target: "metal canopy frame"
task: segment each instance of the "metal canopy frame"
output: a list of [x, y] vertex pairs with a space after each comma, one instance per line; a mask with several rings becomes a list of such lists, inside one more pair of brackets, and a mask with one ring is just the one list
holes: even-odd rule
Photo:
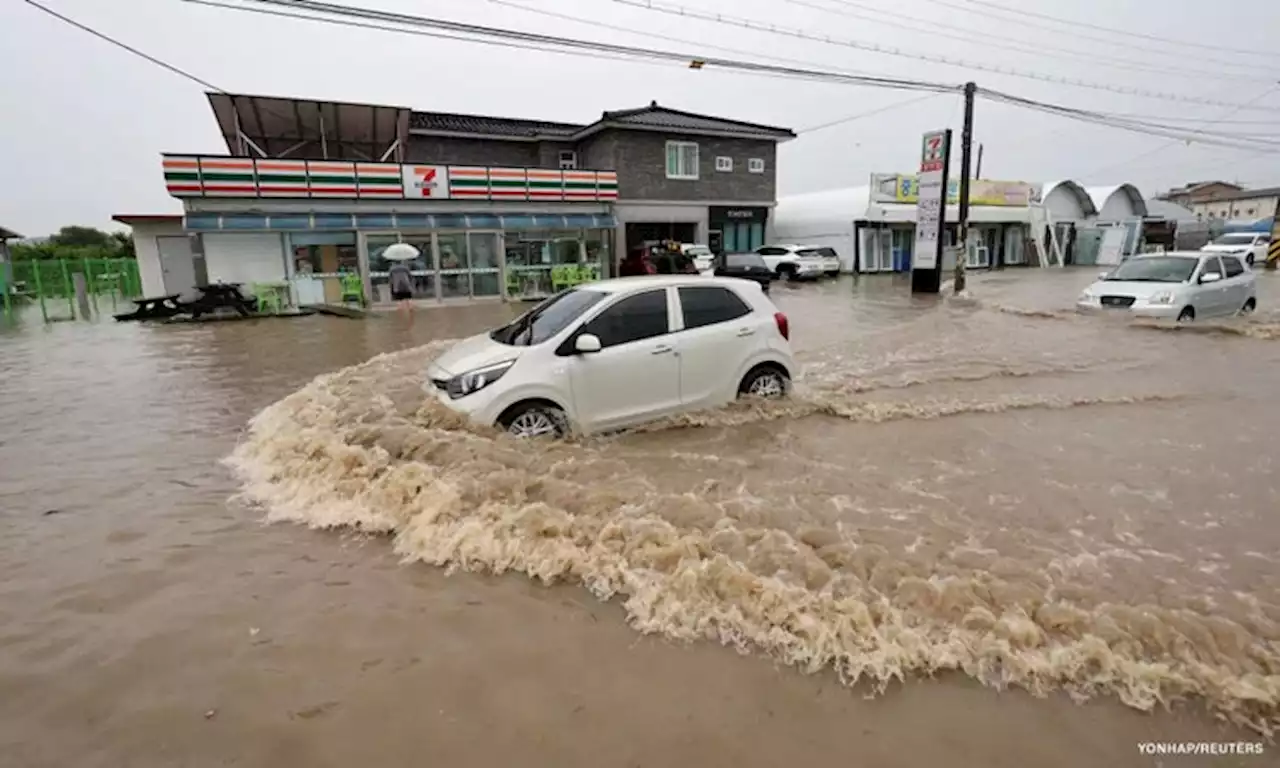
[[286, 158], [309, 144], [316, 147], [323, 159], [378, 162], [403, 162], [411, 110], [404, 107], [208, 92], [207, 96], [230, 154], [241, 157]]

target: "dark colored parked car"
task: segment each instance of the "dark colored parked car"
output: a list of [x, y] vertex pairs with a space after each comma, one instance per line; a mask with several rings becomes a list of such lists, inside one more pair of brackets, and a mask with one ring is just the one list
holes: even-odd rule
[[728, 253], [717, 256], [714, 274], [719, 277], [733, 277], [753, 280], [759, 283], [764, 291], [768, 292], [774, 273], [767, 265], [761, 255], [754, 253]]

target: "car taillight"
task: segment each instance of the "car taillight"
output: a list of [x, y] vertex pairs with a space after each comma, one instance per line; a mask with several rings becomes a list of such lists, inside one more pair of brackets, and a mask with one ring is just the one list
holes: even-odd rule
[[780, 312], [776, 312], [774, 315], [775, 322], [780, 334], [784, 339], [789, 340], [789, 322], [787, 316]]

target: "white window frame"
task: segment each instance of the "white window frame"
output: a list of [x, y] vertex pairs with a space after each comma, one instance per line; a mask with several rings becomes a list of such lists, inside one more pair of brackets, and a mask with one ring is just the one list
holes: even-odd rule
[[[699, 180], [699, 146], [696, 142], [666, 141], [664, 161], [666, 168], [666, 177], [670, 179]], [[676, 168], [672, 169], [671, 154], [673, 147], [676, 151]], [[691, 165], [692, 171], [688, 170]]]
[[570, 150], [561, 150], [558, 154], [558, 166], [560, 170], [577, 170], [577, 155], [576, 151]]
[[734, 164], [732, 156], [717, 156], [715, 159], [715, 170], [718, 172], [732, 172]]
[[765, 172], [765, 161], [761, 158], [750, 158], [748, 161], [748, 172], [760, 174]]

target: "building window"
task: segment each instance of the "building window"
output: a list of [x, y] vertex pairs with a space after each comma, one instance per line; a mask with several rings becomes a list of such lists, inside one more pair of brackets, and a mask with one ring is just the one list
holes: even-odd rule
[[699, 164], [698, 147], [697, 143], [669, 141], [666, 145], [666, 177], [672, 179], [690, 179], [695, 180], [699, 178]]
[[752, 158], [748, 160], [748, 173], [764, 173], [765, 167], [765, 161], [760, 158]]
[[717, 156], [715, 160], [715, 167], [717, 172], [733, 172], [733, 161], [732, 157], [726, 156]]
[[558, 167], [562, 170], [577, 170], [577, 156], [575, 151], [564, 150], [559, 152]]

